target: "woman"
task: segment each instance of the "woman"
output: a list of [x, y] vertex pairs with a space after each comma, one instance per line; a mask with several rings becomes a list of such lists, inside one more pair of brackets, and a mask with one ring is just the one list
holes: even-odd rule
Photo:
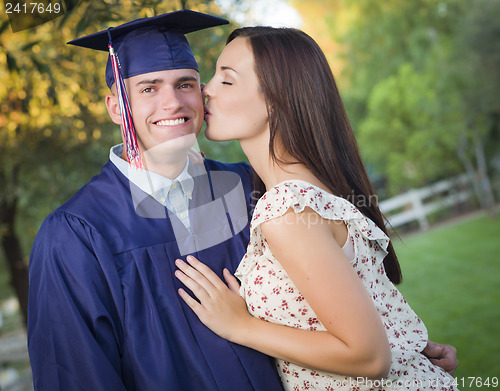
[[256, 203], [251, 226], [251, 240], [245, 256], [235, 274], [241, 284], [225, 269], [224, 274], [228, 287], [208, 268], [193, 257], [188, 257], [188, 264], [178, 259], [176, 276], [194, 293], [199, 302], [181, 289], [179, 294], [207, 326], [226, 339], [258, 350], [275, 357], [286, 390], [417, 389], [454, 390], [452, 377], [434, 365], [421, 353], [427, 342], [427, 330], [394, 286], [402, 280], [399, 264], [390, 241], [368, 177], [361, 161], [355, 140], [329, 66], [321, 50], [311, 38], [299, 30], [254, 27], [235, 30], [228, 38], [228, 44], [218, 60], [216, 74], [205, 88], [207, 137], [212, 140], [237, 139], [267, 192]]

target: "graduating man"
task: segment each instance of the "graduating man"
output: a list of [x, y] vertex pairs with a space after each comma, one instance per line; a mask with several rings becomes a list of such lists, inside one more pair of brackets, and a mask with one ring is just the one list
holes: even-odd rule
[[[95, 391], [146, 390], [150, 391], [171, 390], [201, 391], [220, 390], [282, 390], [272, 359], [257, 352], [228, 342], [208, 330], [176, 294], [180, 284], [174, 276], [176, 258], [190, 254], [209, 261], [215, 270], [236, 269], [248, 242], [251, 183], [251, 170], [246, 164], [225, 164], [208, 160], [194, 165], [187, 157], [202, 126], [204, 113], [197, 65], [184, 33], [226, 23], [223, 19], [188, 11], [180, 11], [135, 21], [69, 43], [100, 50], [112, 49], [106, 72], [106, 82], [113, 92], [105, 98], [111, 119], [122, 126], [124, 146], [112, 147], [109, 160], [100, 173], [44, 221], [33, 246], [30, 262], [30, 290], [28, 340], [35, 389], [51, 391], [91, 390]], [[129, 106], [133, 115], [133, 123], [128, 122]]]
[[[202, 125], [204, 113], [197, 65], [184, 33], [226, 23], [223, 19], [189, 11], [178, 11], [150, 18], [141, 19], [69, 42], [77, 46], [110, 51], [106, 73], [106, 82], [112, 93], [105, 98], [111, 120], [121, 126], [124, 144], [111, 148], [110, 159], [99, 174], [45, 220], [34, 243], [30, 260], [30, 292], [28, 330], [28, 344], [33, 373], [35, 390], [149, 391], [170, 390], [200, 391], [283, 390], [272, 359], [257, 352], [221, 339], [205, 327], [176, 293], [181, 283], [174, 277], [175, 259], [191, 254], [203, 260], [219, 274], [226, 267], [233, 273], [246, 250], [252, 206], [251, 168], [245, 164], [224, 164], [210, 160], [192, 161], [188, 156]], [[432, 345], [431, 355], [441, 361], [441, 366], [456, 366], [456, 353], [447, 346]]]

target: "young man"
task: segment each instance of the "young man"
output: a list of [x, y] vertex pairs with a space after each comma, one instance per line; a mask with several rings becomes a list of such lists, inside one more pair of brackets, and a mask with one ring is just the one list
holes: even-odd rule
[[[197, 164], [189, 161], [187, 156], [202, 125], [204, 113], [196, 61], [184, 36], [187, 32], [226, 23], [221, 19], [188, 11], [179, 11], [133, 22], [70, 42], [76, 45], [107, 51], [109, 41], [118, 55], [131, 109], [137, 144], [127, 126], [127, 102], [110, 59], [105, 80], [113, 93], [105, 98], [111, 119], [123, 127], [124, 145], [111, 148], [110, 159], [99, 174], [45, 220], [34, 243], [30, 261], [30, 294], [28, 332], [28, 343], [36, 390], [149, 391], [165, 390], [210, 391], [258, 390], [269, 391], [282, 389], [272, 358], [221, 339], [206, 328], [180, 298], [177, 291], [181, 285], [174, 276], [176, 258], [192, 254], [208, 263], [212, 269], [221, 272], [225, 266], [233, 273], [246, 250], [251, 209], [251, 170], [246, 164], [225, 164], [209, 160]], [[433, 355], [449, 365], [456, 358], [439, 345]], [[138, 169], [128, 160], [144, 167]]]
[[[70, 42], [76, 45], [107, 50], [109, 40], [118, 54], [131, 108], [142, 170], [127, 163], [132, 141], [124, 136], [125, 145], [112, 148], [109, 161], [98, 175], [44, 221], [33, 246], [30, 262], [30, 290], [28, 342], [35, 389], [51, 391], [90, 390], [94, 391], [145, 390], [228, 390], [282, 390], [272, 359], [252, 350], [225, 341], [208, 330], [182, 301], [176, 292], [180, 285], [174, 276], [174, 260], [190, 253], [212, 261], [212, 268], [222, 271], [224, 266], [234, 271], [245, 251], [248, 240], [251, 184], [249, 167], [244, 164], [225, 164], [207, 160], [200, 164], [189, 163], [187, 156], [202, 126], [204, 113], [197, 64], [183, 33], [226, 23], [226, 20], [188, 11], [181, 11], [129, 23], [107, 31]], [[106, 82], [113, 92], [105, 98], [111, 120], [123, 126], [122, 113], [126, 111], [113, 72], [112, 63], [108, 63]]]

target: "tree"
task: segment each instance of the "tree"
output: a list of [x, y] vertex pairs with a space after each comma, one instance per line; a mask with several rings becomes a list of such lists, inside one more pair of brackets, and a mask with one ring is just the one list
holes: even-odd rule
[[[352, 73], [351, 80], [354, 87], [347, 95], [347, 99], [362, 122], [360, 130], [366, 134], [368, 127], [372, 135], [371, 140], [379, 140], [378, 144], [364, 142], [364, 150], [381, 157], [389, 171], [382, 171], [391, 181], [393, 189], [401, 190], [408, 185], [423, 185], [422, 181], [410, 182], [418, 174], [411, 175], [407, 168], [413, 166], [419, 168], [421, 179], [432, 181], [447, 173], [451, 176], [456, 170], [456, 162], [461, 162], [473, 184], [477, 199], [482, 207], [491, 210], [495, 201], [488, 173], [491, 156], [487, 154], [486, 146], [498, 146], [495, 136], [499, 128], [499, 101], [498, 97], [500, 53], [497, 43], [500, 35], [500, 3], [492, 0], [470, 1], [421, 1], [401, 4], [400, 8], [386, 1], [382, 7], [387, 14], [378, 14], [374, 28], [369, 24], [362, 24], [359, 37], [366, 37], [370, 33], [372, 41], [383, 42], [371, 51], [379, 52], [377, 56], [368, 55], [369, 46], [364, 38], [357, 42], [361, 55], [354, 51], [349, 58], [359, 61], [365, 58], [369, 65], [358, 73], [355, 66], [345, 67]], [[404, 63], [409, 63], [422, 78], [420, 85], [402, 79], [398, 86], [406, 88], [433, 104], [415, 110], [413, 121], [408, 121], [408, 115], [400, 116], [410, 95], [406, 94], [398, 107], [393, 106], [392, 120], [386, 119], [385, 125], [389, 128], [396, 120], [405, 123], [419, 134], [419, 138], [411, 138], [412, 142], [404, 155], [399, 155], [401, 167], [398, 175], [398, 156], [391, 153], [381, 156], [382, 148], [376, 149], [381, 139], [387, 141], [387, 128], [373, 126], [383, 116], [384, 106], [378, 89], [380, 83], [387, 88], [395, 72], [400, 72]], [[431, 138], [428, 132], [438, 124], [434, 134], [454, 135], [449, 144], [431, 157], [426, 146]], [[388, 38], [380, 40], [383, 31], [380, 26], [392, 27], [398, 16], [403, 22], [399, 22], [399, 26], [412, 26], [411, 29], [400, 29], [397, 33], [387, 29]], [[414, 121], [422, 122], [430, 112], [434, 113], [432, 121], [423, 129]], [[386, 91], [386, 104], [394, 103], [390, 91]], [[365, 105], [374, 99], [378, 101], [378, 109]], [[367, 87], [371, 89], [368, 100], [361, 99]], [[426, 21], [423, 17], [426, 13], [435, 16]], [[455, 157], [448, 154], [451, 146], [455, 152]], [[393, 94], [401, 96], [397, 88]], [[367, 158], [369, 162], [371, 153], [367, 152]], [[408, 163], [409, 158], [413, 160], [413, 165]], [[373, 96], [377, 90], [378, 98]], [[382, 57], [389, 59], [383, 62]], [[359, 25], [354, 30], [359, 31]]]
[[342, 1], [352, 15], [350, 25], [337, 34], [344, 49], [343, 55], [345, 60], [344, 73], [348, 86], [345, 95], [346, 105], [355, 128], [366, 116], [368, 98], [374, 86], [382, 80], [398, 73], [402, 64], [411, 64], [417, 72], [429, 72], [444, 75], [448, 72], [448, 64], [450, 49], [450, 42], [455, 34], [456, 22], [462, 11], [462, 0], [421, 0], [409, 1], [389, 0], [382, 2], [374, 2], [367, 0]]
[[[78, 63], [78, 59], [74, 57], [61, 45], [71, 32], [69, 28], [55, 30], [48, 24], [13, 34], [8, 31], [8, 20], [1, 24], [0, 45], [0, 99], [3, 103], [0, 108], [0, 180], [2, 184], [0, 188], [0, 229], [1, 244], [10, 270], [13, 288], [18, 298], [23, 315], [26, 320], [28, 287], [27, 268], [23, 245], [30, 238], [19, 236], [17, 225], [21, 219], [29, 220], [37, 215], [36, 209], [40, 202], [57, 199], [68, 195], [72, 184], [57, 186], [64, 180], [80, 180], [89, 172], [84, 170], [80, 176], [74, 174], [89, 161], [88, 148], [95, 147], [95, 143], [101, 136], [100, 127], [103, 110], [88, 97], [88, 91], [98, 96], [102, 93], [90, 72], [84, 75], [75, 73], [74, 64]], [[79, 89], [80, 84], [90, 86], [89, 91]], [[88, 60], [81, 63], [90, 67], [92, 62]]]
[[457, 39], [457, 51], [455, 56], [456, 72], [462, 75], [461, 82], [461, 89], [466, 126], [459, 136], [458, 155], [473, 183], [480, 205], [493, 215], [495, 199], [493, 192], [489, 174], [490, 168], [488, 162], [498, 152], [500, 145], [500, 97], [498, 93], [500, 89], [500, 76], [498, 71], [500, 67], [500, 2], [493, 0], [468, 1], [468, 11], [461, 20], [459, 32]]
[[[499, 35], [499, 2], [494, 0], [420, 0], [410, 1], [388, 0], [380, 3], [367, 0], [325, 0], [325, 11], [328, 15], [330, 35], [342, 45], [337, 48], [342, 57], [342, 86], [343, 97], [353, 128], [359, 135], [360, 146], [365, 160], [376, 167], [377, 173], [389, 179], [391, 191], [400, 191], [408, 186], [418, 186], [447, 175], [453, 175], [461, 164], [473, 180], [478, 200], [483, 207], [491, 207], [495, 202], [489, 178], [490, 162], [498, 149], [500, 134], [498, 103]], [[402, 140], [396, 129], [403, 132], [409, 138]], [[404, 87], [411, 90], [403, 93]]]
[[438, 90], [439, 83], [432, 77], [436, 74], [419, 72], [410, 64], [402, 64], [397, 74], [384, 79], [374, 86], [369, 98], [367, 114], [364, 121], [359, 125], [358, 140], [366, 161], [374, 165], [376, 170], [385, 174], [388, 184], [389, 195], [397, 194], [413, 187], [421, 187], [428, 183], [447, 177], [452, 173], [461, 173], [460, 165], [456, 158], [456, 141], [463, 125], [463, 121], [460, 103], [456, 96], [448, 94], [446, 88], [442, 91]]

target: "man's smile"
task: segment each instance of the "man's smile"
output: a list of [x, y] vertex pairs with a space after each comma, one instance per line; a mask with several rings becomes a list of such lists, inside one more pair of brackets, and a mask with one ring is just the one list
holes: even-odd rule
[[180, 117], [182, 118], [172, 119], [164, 119], [154, 122], [155, 125], [164, 126], [174, 126], [185, 123], [185, 122], [189, 120], [189, 118], [185, 117]]

